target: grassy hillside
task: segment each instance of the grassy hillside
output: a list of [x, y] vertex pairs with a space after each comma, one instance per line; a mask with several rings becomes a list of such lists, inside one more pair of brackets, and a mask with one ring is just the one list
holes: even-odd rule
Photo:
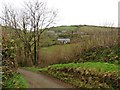
[[[44, 34], [44, 35], [41, 36], [41, 44], [43, 41], [45, 45], [42, 45], [43, 47], [46, 46], [56, 45], [57, 43], [57, 39], [58, 37], [69, 38], [71, 39], [71, 42], [69, 43], [74, 43], [81, 42], [85, 41], [87, 38], [87, 40], [92, 38], [95, 37], [97, 37], [95, 35], [97, 35], [98, 38], [99, 37], [100, 37], [104, 39], [105, 39], [105, 36], [107, 40], [109, 38], [113, 38], [118, 34], [117, 30], [119, 29], [112, 27], [104, 27], [96, 26], [80, 25], [73, 25], [69, 26], [60, 26], [48, 28], [50, 29], [48, 30], [55, 31], [56, 34], [60, 32], [62, 33], [58, 35], [53, 34], [50, 36], [51, 35], [47, 35], [46, 31]], [[115, 35], [114, 37], [112, 36]]]
[[[74, 34], [68, 33], [70, 37], [69, 37], [71, 40], [70, 44], [62, 45], [57, 45], [55, 44], [51, 46], [47, 47], [43, 47], [41, 50], [41, 62], [45, 62], [41, 64], [44, 66], [44, 64], [49, 65], [49, 64], [60, 63], [64, 63], [71, 62], [71, 60], [77, 60], [79, 61], [88, 60], [87, 58], [90, 58], [94, 60], [95, 56], [96, 55], [92, 55], [89, 57], [85, 54], [83, 54], [82, 58], [80, 58], [80, 53], [83, 53], [83, 52], [88, 50], [92, 48], [97, 49], [99, 47], [103, 47], [116, 46], [118, 43], [118, 30], [117, 28], [109, 27], [90, 26], [84, 25], [81, 25], [77, 26], [73, 26], [72, 27], [76, 27], [76, 29], [74, 28]], [[62, 26], [60, 27], [54, 27], [55, 29], [56, 30], [62, 27], [70, 29], [69, 28], [72, 26]], [[107, 53], [105, 57], [103, 60], [104, 61], [108, 59], [109, 59], [109, 55], [107, 58]], [[101, 61], [102, 59], [103, 58], [99, 58], [98, 61]], [[100, 56], [102, 52], [100, 52], [99, 56]], [[113, 61], [113, 57], [112, 60], [110, 61]], [[50, 29], [52, 30], [51, 27]], [[45, 39], [44, 37], [43, 40]], [[49, 41], [52, 42], [54, 41]], [[63, 30], [62, 28], [61, 30]], [[54, 36], [53, 34], [52, 36]], [[50, 36], [49, 38], [51, 38]], [[94, 54], [96, 54], [95, 52]], [[95, 60], [96, 62], [96, 58]], [[64, 34], [63, 35], [64, 37]], [[110, 55], [110, 52], [109, 53]], [[117, 57], [116, 58], [117, 60]]]

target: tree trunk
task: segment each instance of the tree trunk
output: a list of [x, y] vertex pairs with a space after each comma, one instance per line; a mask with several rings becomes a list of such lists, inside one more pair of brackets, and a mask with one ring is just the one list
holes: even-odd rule
[[37, 64], [39, 65], [41, 62], [41, 56], [40, 58], [41, 54], [40, 51], [41, 51], [39, 47], [38, 50], [37, 55], [38, 53], [37, 57], [38, 59], [36, 60], [38, 60]]

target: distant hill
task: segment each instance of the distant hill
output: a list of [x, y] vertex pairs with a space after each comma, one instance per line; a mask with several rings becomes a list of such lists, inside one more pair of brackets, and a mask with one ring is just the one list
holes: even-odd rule
[[[55, 32], [51, 34], [46, 33], [47, 31], [44, 32], [41, 36], [41, 41], [40, 41], [42, 46], [48, 46], [55, 45], [56, 43], [57, 38], [60, 37], [64, 37], [71, 38], [71, 41], [75, 42], [79, 42], [75, 40], [82, 38], [81, 37], [81, 35], [85, 36], [86, 35], [93, 35], [94, 33], [98, 34], [97, 33], [99, 34], [101, 32], [106, 32], [112, 30], [117, 30], [116, 28], [112, 27], [95, 26], [87, 25], [71, 25], [69, 26], [59, 26], [48, 28], [46, 28], [50, 31], [51, 31]], [[18, 37], [14, 28], [3, 26], [2, 27], [2, 35], [6, 36], [4, 37], [8, 36], [9, 33], [9, 36], [14, 36]], [[60, 33], [62, 34], [59, 34]]]
[[60, 31], [65, 31], [63, 30], [70, 31], [75, 31], [78, 27], [78, 25], [73, 25], [69, 26], [62, 26], [52, 27], [48, 29], [50, 30], [58, 32], [57, 31], [59, 32]]
[[78, 30], [83, 32], [83, 31], [88, 33], [88, 31], [99, 31], [99, 30], [103, 31], [113, 29], [118, 29], [116, 27], [112, 27], [100, 26], [86, 25], [71, 25], [69, 26], [58, 26], [49, 28], [50, 31], [60, 32], [65, 31], [70, 32], [74, 32], [78, 31]]

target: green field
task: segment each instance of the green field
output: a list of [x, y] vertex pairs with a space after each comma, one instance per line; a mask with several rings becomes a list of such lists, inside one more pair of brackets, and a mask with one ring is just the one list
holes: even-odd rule
[[46, 47], [42, 47], [42, 53], [51, 53], [58, 49], [59, 49], [63, 48], [64, 50], [69, 49], [70, 49], [71, 46], [75, 44], [67, 44], [65, 45], [57, 45]]

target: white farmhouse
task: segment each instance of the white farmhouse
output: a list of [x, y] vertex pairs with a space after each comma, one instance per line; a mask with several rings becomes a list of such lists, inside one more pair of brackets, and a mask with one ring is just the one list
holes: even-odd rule
[[70, 38], [58, 38], [57, 40], [62, 43], [64, 44], [69, 43], [70, 43]]

